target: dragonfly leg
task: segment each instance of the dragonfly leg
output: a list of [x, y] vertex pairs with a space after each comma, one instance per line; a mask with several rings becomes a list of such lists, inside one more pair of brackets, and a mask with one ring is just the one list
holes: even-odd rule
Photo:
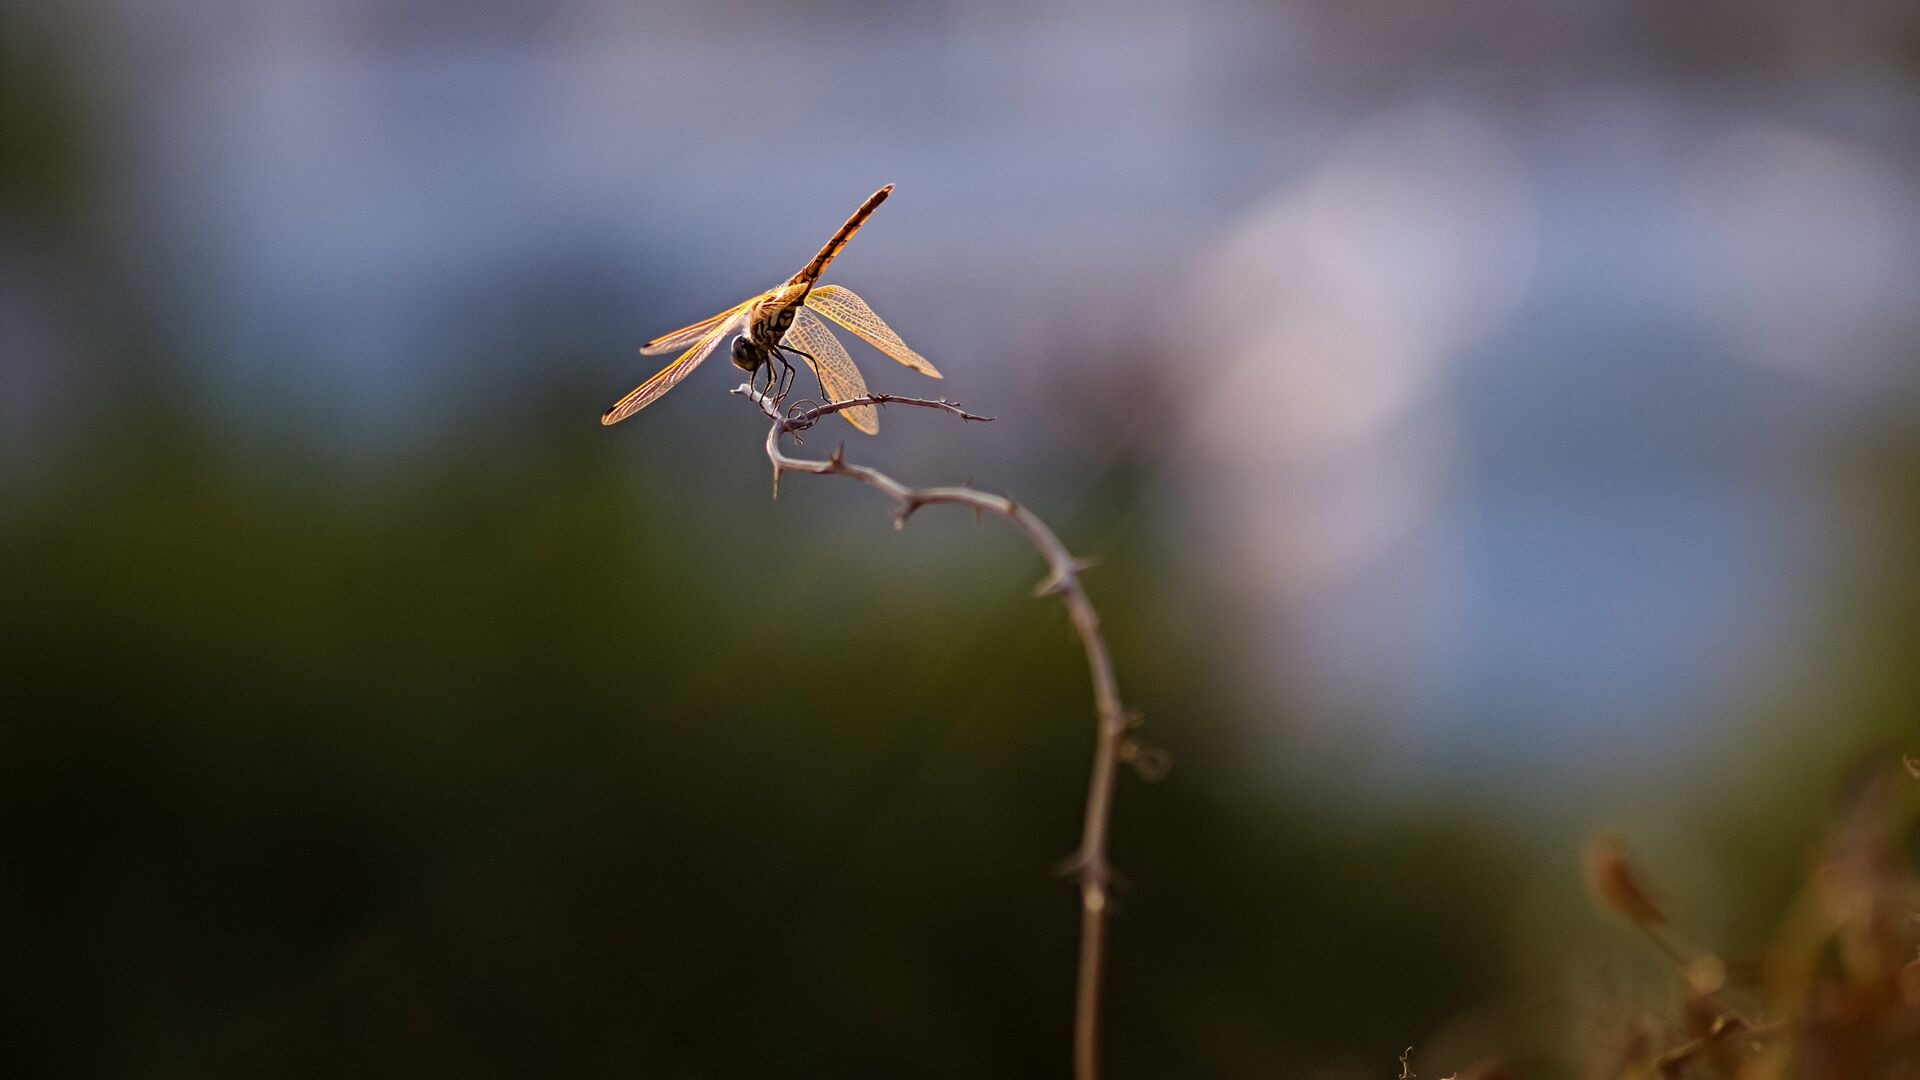
[[807, 359], [816, 376], [816, 381], [820, 385], [823, 402], [830, 404], [834, 402], [834, 397], [825, 389], [824, 382], [819, 380], [819, 367], [817, 359], [811, 354], [788, 345], [782, 345], [781, 349], [794, 353]]
[[[797, 378], [797, 369], [795, 365], [782, 359], [787, 364], [788, 378], [788, 389], [790, 393], [793, 383]], [[784, 350], [806, 358], [811, 364], [814, 359], [811, 354], [788, 346], [781, 346]]]
[[765, 397], [774, 402], [778, 402], [781, 396], [778, 392], [779, 370], [773, 361], [769, 360], [756, 369], [756, 377], [764, 373], [766, 382], [762, 392]]
[[769, 372], [769, 388], [770, 394], [776, 402], [784, 400], [786, 393], [785, 383], [788, 367], [782, 357], [776, 351], [771, 354], [767, 367]]

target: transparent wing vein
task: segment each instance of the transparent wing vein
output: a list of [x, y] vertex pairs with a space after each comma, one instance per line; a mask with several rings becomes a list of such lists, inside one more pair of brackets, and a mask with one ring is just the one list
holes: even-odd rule
[[730, 317], [715, 323], [685, 352], [619, 401], [602, 416], [603, 426], [617, 423], [643, 408], [664, 394], [694, 370], [713, 352], [718, 343], [734, 330], [741, 318], [737, 310]]
[[941, 374], [932, 364], [906, 344], [863, 300], [849, 290], [837, 285], [828, 285], [813, 289], [804, 303], [854, 333], [893, 359], [930, 377], [941, 378]]
[[[850, 356], [826, 324], [810, 312], [801, 309], [784, 342], [811, 355], [811, 363], [826, 394], [834, 401], [843, 401], [867, 395], [868, 391], [863, 378]], [[878, 428], [878, 410], [870, 404], [844, 410], [839, 414], [860, 431], [876, 435]]]
[[697, 343], [703, 339], [709, 331], [754, 301], [749, 300], [695, 323], [656, 338], [639, 347], [643, 355], [660, 354]]

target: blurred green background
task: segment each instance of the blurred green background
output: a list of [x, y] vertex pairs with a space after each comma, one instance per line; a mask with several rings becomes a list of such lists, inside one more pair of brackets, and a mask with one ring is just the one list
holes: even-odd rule
[[[1051, 1076], [1065, 1073], [1077, 907], [1051, 868], [1075, 844], [1093, 732], [1083, 660], [1057, 604], [1029, 599], [1038, 561], [1007, 529], [930, 509], [899, 534], [871, 491], [797, 476], [771, 501], [760, 423], [721, 364], [624, 426], [601, 429], [599, 411], [652, 370], [632, 346], [789, 274], [873, 186], [901, 185], [830, 275], [857, 288], [949, 376], [937, 391], [1002, 419], [984, 427], [894, 411], [848, 451], [911, 482], [974, 482], [1021, 498], [1087, 556], [1127, 700], [1176, 764], [1165, 783], [1121, 786], [1107, 1042], [1112, 1076], [1391, 1077], [1403, 1046], [1434, 1076], [1498, 1053], [1536, 1075], [1575, 1075], [1571, 1045], [1662, 995], [1658, 963], [1579, 893], [1578, 843], [1608, 825], [1644, 853], [1689, 935], [1737, 955], [1761, 939], [1798, 881], [1847, 770], [1920, 748], [1920, 311], [1920, 23], [1902, 6], [1556, 5], [1519, 16], [1328, 4], [1185, 6], [431, 4], [16, 4], [0, 37], [0, 806], [0, 1010], [7, 1075]], [[861, 350], [876, 390], [929, 387]]]

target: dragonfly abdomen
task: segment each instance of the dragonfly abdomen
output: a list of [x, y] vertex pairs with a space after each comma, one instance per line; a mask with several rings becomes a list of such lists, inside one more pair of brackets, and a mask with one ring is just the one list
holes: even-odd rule
[[869, 197], [841, 227], [811, 261], [789, 280], [788, 285], [812, 285], [832, 260], [847, 243], [878, 206], [891, 192], [893, 185], [887, 184]]

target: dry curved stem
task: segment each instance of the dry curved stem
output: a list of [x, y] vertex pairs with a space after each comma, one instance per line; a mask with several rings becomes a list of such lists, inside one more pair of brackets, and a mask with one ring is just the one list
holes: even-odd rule
[[1652, 1060], [1652, 1067], [1659, 1077], [1676, 1077], [1682, 1074], [1697, 1060], [1710, 1053], [1722, 1043], [1743, 1038], [1750, 1041], [1757, 1041], [1787, 1030], [1791, 1025], [1786, 1020], [1760, 1024], [1750, 1024], [1734, 1015], [1722, 1015], [1713, 1021], [1707, 1031], [1695, 1038], [1662, 1053]]
[[1024, 535], [1044, 559], [1049, 572], [1035, 589], [1035, 597], [1059, 596], [1084, 649], [1092, 683], [1097, 732], [1080, 844], [1060, 870], [1078, 882], [1082, 912], [1073, 1045], [1076, 1080], [1095, 1080], [1098, 1074], [1099, 996], [1110, 891], [1115, 876], [1109, 857], [1109, 824], [1118, 767], [1123, 758], [1136, 761], [1147, 755], [1127, 738], [1136, 718], [1122, 707], [1112, 663], [1096, 611], [1082, 585], [1080, 577], [1089, 564], [1073, 556], [1043, 520], [1010, 498], [965, 487], [911, 488], [870, 467], [847, 463], [839, 446], [826, 460], [791, 457], [780, 448], [782, 436], [807, 430], [828, 415], [863, 404], [904, 404], [947, 412], [966, 421], [991, 422], [944, 399], [922, 399], [876, 394], [785, 413], [779, 403], [745, 385], [731, 392], [753, 401], [772, 422], [765, 448], [773, 467], [776, 497], [782, 473], [847, 476], [879, 491], [895, 502], [895, 528], [901, 528], [922, 507], [947, 503], [1003, 518]]

